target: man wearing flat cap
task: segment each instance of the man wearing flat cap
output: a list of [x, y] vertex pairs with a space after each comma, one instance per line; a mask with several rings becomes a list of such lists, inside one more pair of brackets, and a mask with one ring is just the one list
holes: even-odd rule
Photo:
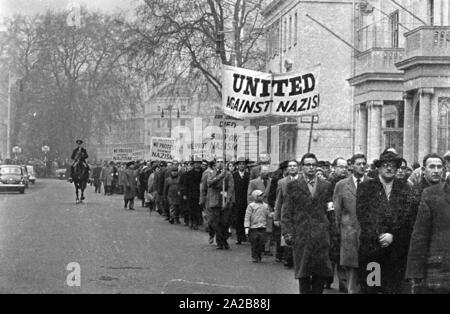
[[392, 151], [385, 151], [375, 163], [378, 171], [378, 176], [371, 180], [364, 181], [358, 186], [357, 193], [356, 209], [357, 217], [360, 226], [359, 249], [358, 255], [359, 259], [359, 276], [362, 293], [401, 293], [407, 256], [408, 244], [405, 240], [404, 231], [406, 227], [410, 210], [411, 192], [409, 185], [402, 181], [395, 178], [397, 170], [401, 165], [402, 159]]

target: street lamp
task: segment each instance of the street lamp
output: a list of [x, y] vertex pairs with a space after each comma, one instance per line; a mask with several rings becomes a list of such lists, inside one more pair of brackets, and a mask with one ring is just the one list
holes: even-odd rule
[[[164, 110], [168, 110], [169, 112], [169, 137], [173, 136], [172, 135], [172, 114], [173, 104], [171, 104], [166, 107], [168, 108], [163, 108], [161, 111], [161, 118], [164, 118]], [[180, 117], [180, 113], [178, 107], [177, 109], [177, 119], [181, 118]]]
[[50, 150], [50, 147], [46, 145], [43, 145], [41, 149], [44, 154], [45, 154], [44, 158], [45, 170], [45, 175], [43, 176], [47, 177], [48, 175], [48, 171], [47, 158], [47, 154]]
[[47, 159], [47, 154], [50, 150], [50, 147], [46, 145], [43, 145], [41, 149], [42, 151], [45, 155], [44, 161], [48, 160]]
[[16, 146], [12, 148], [12, 151], [15, 155], [15, 160], [17, 163], [17, 154], [19, 154], [23, 151], [22, 150], [19, 146]]

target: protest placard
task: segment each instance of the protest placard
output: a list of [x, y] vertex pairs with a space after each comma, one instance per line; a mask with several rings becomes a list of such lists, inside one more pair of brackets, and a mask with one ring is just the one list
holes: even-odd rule
[[133, 160], [133, 149], [131, 148], [113, 148], [112, 161], [117, 162], [128, 162]]
[[156, 137], [152, 137], [151, 140], [151, 159], [154, 160], [160, 161], [164, 161], [168, 162], [174, 160], [175, 139], [169, 138]]

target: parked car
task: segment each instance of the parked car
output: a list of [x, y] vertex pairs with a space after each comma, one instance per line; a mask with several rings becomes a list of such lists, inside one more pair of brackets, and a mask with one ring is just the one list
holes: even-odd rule
[[16, 165], [0, 165], [0, 191], [19, 191], [22, 195], [25, 191], [25, 179], [23, 169], [23, 167]]
[[28, 173], [29, 177], [29, 181], [33, 184], [35, 184], [36, 180], [36, 175], [34, 169], [34, 167], [30, 165], [28, 165], [26, 166]]
[[21, 166], [23, 170], [23, 176], [25, 183], [25, 188], [29, 188], [29, 175], [27, 169], [28, 168], [24, 165]]

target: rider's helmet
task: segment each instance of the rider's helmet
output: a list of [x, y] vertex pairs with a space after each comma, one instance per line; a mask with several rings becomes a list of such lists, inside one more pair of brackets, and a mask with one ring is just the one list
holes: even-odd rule
[[80, 145], [83, 144], [83, 141], [79, 139], [77, 141], [76, 139], [76, 144]]

